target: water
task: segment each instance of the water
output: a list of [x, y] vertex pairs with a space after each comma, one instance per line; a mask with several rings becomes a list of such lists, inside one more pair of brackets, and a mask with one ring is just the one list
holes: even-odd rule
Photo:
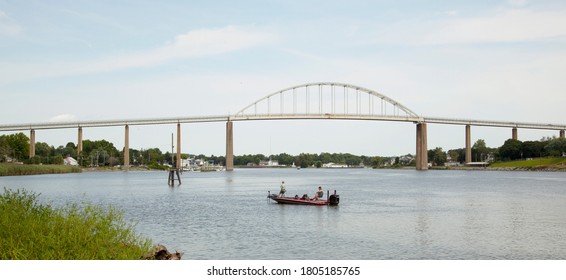
[[[126, 221], [135, 222], [139, 233], [173, 250], [183, 251], [185, 259], [495, 259], [566, 259], [566, 173], [473, 171], [436, 171], [349, 169], [237, 169], [233, 172], [187, 172], [182, 175], [183, 185], [173, 188], [167, 186], [167, 172], [88, 172], [77, 174], [0, 177], [0, 187], [25, 188], [41, 194], [40, 199], [59, 205], [71, 201], [87, 200], [101, 204], [111, 204], [124, 210]], [[318, 185], [330, 190], [337, 190], [341, 198], [339, 207], [283, 205], [267, 202], [267, 191], [278, 192], [279, 184], [283, 179], [286, 183], [288, 195], [314, 194]]]

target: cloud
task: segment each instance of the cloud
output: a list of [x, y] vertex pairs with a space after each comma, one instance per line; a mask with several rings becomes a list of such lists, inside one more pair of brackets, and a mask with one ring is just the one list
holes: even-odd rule
[[0, 72], [4, 77], [3, 82], [18, 81], [41, 78], [47, 78], [111, 72], [135, 68], [156, 66], [173, 61], [229, 53], [270, 43], [277, 39], [271, 33], [251, 28], [239, 26], [228, 26], [223, 28], [213, 29], [200, 29], [176, 36], [172, 42], [165, 43], [162, 47], [134, 52], [121, 55], [103, 57], [93, 60], [84, 60], [77, 62], [61, 62], [45, 64], [27, 63], [0, 63], [1, 68], [7, 69]]
[[162, 47], [156, 49], [138, 52], [125, 55], [106, 58], [96, 62], [88, 63], [83, 67], [76, 69], [80, 73], [103, 72], [132, 68], [153, 66], [179, 59], [188, 59], [232, 52], [268, 43], [274, 40], [274, 37], [268, 33], [242, 27], [230, 26], [217, 29], [204, 29], [194, 30], [187, 33], [176, 36], [173, 42], [169, 43]]
[[420, 39], [420, 44], [458, 44], [481, 43], [514, 42], [520, 42], [549, 39], [558, 40], [562, 40], [566, 39], [566, 11], [562, 10], [552, 11], [534, 11], [523, 9], [514, 9], [487, 16], [446, 20], [435, 24], [432, 32], [425, 33]]
[[0, 35], [15, 35], [21, 32], [21, 27], [11, 18], [5, 13], [4, 12], [0, 10]]
[[523, 6], [527, 4], [528, 1], [526, 0], [508, 0], [507, 2], [511, 5], [519, 6]]
[[75, 116], [70, 114], [61, 114], [50, 118], [49, 121], [50, 122], [70, 122], [78, 120], [79, 119]]

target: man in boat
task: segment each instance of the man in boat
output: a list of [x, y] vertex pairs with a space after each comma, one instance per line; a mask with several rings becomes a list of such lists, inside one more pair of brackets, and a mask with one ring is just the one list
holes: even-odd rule
[[322, 188], [320, 185], [318, 188], [318, 191], [315, 193], [314, 200], [318, 200], [323, 197], [324, 193]]
[[286, 191], [286, 189], [284, 181], [282, 181], [280, 187], [280, 191], [278, 196], [281, 197], [283, 197]]

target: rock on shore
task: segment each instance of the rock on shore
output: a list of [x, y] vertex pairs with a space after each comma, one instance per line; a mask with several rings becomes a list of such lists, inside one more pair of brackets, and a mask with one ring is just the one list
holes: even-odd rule
[[184, 255], [182, 254], [184, 253], [175, 251], [175, 253], [170, 253], [165, 246], [159, 244], [153, 248], [152, 252], [143, 256], [143, 259], [150, 260], [181, 260], [181, 256]]

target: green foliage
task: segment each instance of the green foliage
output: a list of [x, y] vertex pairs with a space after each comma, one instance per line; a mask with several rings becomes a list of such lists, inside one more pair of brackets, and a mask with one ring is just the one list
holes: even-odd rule
[[544, 149], [548, 151], [549, 155], [554, 156], [562, 156], [565, 152], [566, 154], [566, 138], [554, 138], [550, 140], [548, 140], [545, 144]]
[[[382, 162], [384, 160], [380, 158], [375, 159], [372, 157], [354, 155], [346, 153], [324, 153], [318, 154], [302, 153], [297, 156], [290, 155], [285, 153], [268, 156], [261, 154], [257, 154], [253, 155], [249, 154], [238, 156], [234, 156], [234, 166], [245, 166], [250, 163], [258, 165], [260, 161], [265, 161], [270, 158], [279, 162], [280, 165], [292, 165], [293, 163], [297, 166], [304, 168], [315, 166], [316, 167], [320, 167], [324, 164], [329, 163], [345, 164], [351, 166], [359, 166], [361, 163], [367, 166], [371, 166], [378, 162]], [[219, 158], [214, 156], [208, 157], [199, 154], [198, 158], [202, 158], [209, 161], [211, 159], [218, 163], [225, 163], [225, 158], [223, 157]]]
[[25, 134], [20, 132], [15, 134], [7, 135], [0, 135], [0, 162], [4, 161], [7, 157], [14, 158], [18, 160], [23, 160], [29, 157], [29, 138]]
[[566, 165], [566, 158], [537, 158], [530, 160], [523, 160], [503, 162], [497, 162], [493, 163], [488, 167], [501, 168], [542, 168], [555, 166], [560, 165]]
[[[79, 158], [79, 162], [82, 162], [82, 166], [111, 166], [120, 164], [122, 156], [121, 157], [122, 153], [115, 148], [113, 144], [105, 140], [96, 140], [94, 141], [86, 139], [88, 140], [83, 140], [83, 151]], [[69, 144], [66, 146], [69, 147]]]
[[521, 158], [522, 156], [522, 152], [521, 148], [522, 146], [522, 142], [518, 140], [512, 139], [507, 139], [504, 144], [499, 150], [499, 156], [504, 160], [516, 160]]
[[82, 172], [80, 168], [75, 166], [55, 165], [38, 165], [28, 164], [24, 165], [20, 164], [0, 164], [0, 176], [30, 175], [47, 174], [73, 173]]
[[544, 144], [538, 141], [526, 141], [521, 143], [521, 152], [523, 157], [526, 158], [530, 158], [541, 157], [544, 150]]
[[94, 260], [139, 259], [150, 250], [151, 240], [142, 238], [133, 231], [132, 226], [127, 225], [122, 219], [122, 212], [112, 207], [106, 208], [84, 202], [80, 204], [69, 204], [64, 207], [56, 208], [38, 202], [38, 195], [24, 190], [15, 191], [4, 189], [4, 194], [0, 195], [0, 249], [0, 260], [62, 260], [66, 259], [81, 260]]
[[438, 147], [433, 150], [429, 150], [428, 153], [428, 160], [434, 164], [436, 166], [444, 166], [444, 164], [447, 160], [447, 154], [439, 147]]

